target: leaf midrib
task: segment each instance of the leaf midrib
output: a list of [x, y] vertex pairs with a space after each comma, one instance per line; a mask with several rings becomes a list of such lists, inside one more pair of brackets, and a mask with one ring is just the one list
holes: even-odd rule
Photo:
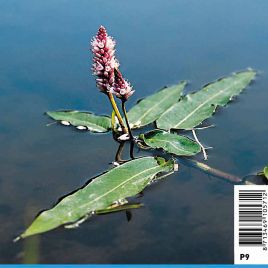
[[224, 91], [229, 90], [230, 87], [232, 87], [237, 84], [236, 80], [231, 86], [226, 87], [226, 88], [221, 90], [217, 93], [208, 99], [204, 102], [202, 103], [197, 107], [183, 119], [177, 124], [173, 127], [176, 128], [182, 123], [190, 117], [203, 106], [214, 98], [215, 98], [222, 93], [224, 93]]
[[[171, 94], [165, 97], [159, 102], [155, 104], [143, 114], [143, 116], [139, 118], [139, 120], [132, 124], [138, 123], [136, 122], [142, 121], [142, 119], [156, 107], [163, 102], [165, 102], [166, 99], [174, 94], [174, 92], [171, 93]], [[184, 86], [181, 84], [179, 85], [177, 86]]]
[[[159, 141], [170, 143], [175, 149], [180, 150], [187, 153], [193, 153], [190, 151], [188, 151], [184, 149], [182, 149], [178, 147], [175, 146], [177, 145], [173, 145], [175, 144], [171, 141], [165, 140], [154, 138], [154, 140]], [[161, 148], [160, 146], [159, 148]]]
[[146, 172], [154, 169], [158, 169], [160, 167], [158, 164], [158, 166], [151, 168], [150, 168], [139, 173], [138, 173], [127, 180], [121, 183], [117, 186], [100, 196], [96, 198], [88, 203], [80, 206], [80, 208], [86, 207], [90, 205], [92, 203], [97, 201], [102, 198], [106, 196], [117, 189], [123, 185], [127, 183], [131, 180], [132, 180], [136, 177]]
[[[67, 121], [68, 121], [73, 125], [71, 122], [75, 120], [79, 121], [80, 122], [84, 122], [87, 124], [81, 124], [81, 126], [90, 126], [88, 125], [96, 126], [96, 128], [104, 129], [104, 130], [108, 128], [106, 128], [101, 126], [95, 123], [89, 122], [85, 120], [77, 119], [73, 119], [73, 118], [69, 120], [66, 120]], [[63, 120], [59, 119], [57, 120], [61, 121]], [[68, 117], [66, 117], [66, 119], [70, 118]]]

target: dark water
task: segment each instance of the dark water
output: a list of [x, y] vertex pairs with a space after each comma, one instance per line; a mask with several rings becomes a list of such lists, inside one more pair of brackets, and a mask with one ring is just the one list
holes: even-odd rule
[[93, 135], [54, 125], [45, 127], [50, 120], [43, 115], [46, 110], [67, 109], [90, 110], [100, 114], [108, 114], [110, 110], [107, 100], [95, 87], [94, 79], [90, 74], [90, 64], [89, 41], [101, 23], [118, 41], [118, 56], [122, 65], [122, 70], [137, 90], [128, 105], [134, 104], [136, 100], [151, 93], [165, 85], [172, 84], [184, 79], [191, 80], [187, 90], [196, 90], [202, 85], [215, 79], [250, 66], [258, 70], [259, 74], [255, 82], [227, 108], [222, 109], [208, 123], [216, 123], [216, 128], [199, 131], [200, 139], [206, 144], [215, 148], [209, 152], [209, 165], [240, 176], [244, 176], [260, 170], [267, 162], [268, 145], [267, 141], [268, 55], [268, 22], [267, 17], [268, 1], [225, 1], [155, 1], [66, 1], [62, 0], [52, 1], [8, 1], [0, 0], [0, 140], [1, 144], [0, 165], [0, 263], [18, 263], [34, 261], [47, 263], [233, 263], [233, 185], [209, 176], [195, 169], [182, 165], [179, 172], [147, 190], [142, 200], [146, 207], [133, 211], [133, 221], [127, 222], [124, 212], [98, 217], [88, 221], [75, 230], [65, 230], [61, 228], [46, 234], [13, 244], [12, 239], [23, 231], [41, 209], [48, 208], [61, 196], [81, 186], [89, 178], [109, 168], [108, 163], [113, 160], [117, 145], [112, 140], [110, 135]]

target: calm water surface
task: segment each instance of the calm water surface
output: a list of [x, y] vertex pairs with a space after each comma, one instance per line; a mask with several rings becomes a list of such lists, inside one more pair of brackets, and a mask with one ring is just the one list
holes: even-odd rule
[[146, 207], [133, 211], [133, 219], [127, 223], [124, 212], [93, 218], [74, 230], [60, 229], [13, 244], [12, 239], [24, 230], [40, 210], [51, 207], [59, 197], [81, 186], [90, 178], [109, 168], [117, 147], [109, 134], [95, 135], [80, 133], [70, 128], [55, 125], [45, 127], [50, 121], [43, 113], [48, 110], [65, 109], [89, 110], [101, 114], [109, 114], [110, 108], [105, 96], [100, 94], [90, 73], [89, 41], [101, 23], [118, 41], [118, 56], [122, 64], [122, 70], [137, 90], [128, 105], [162, 87], [185, 79], [189, 80], [188, 91], [199, 89], [201, 85], [250, 66], [258, 70], [259, 74], [255, 82], [227, 108], [222, 109], [207, 124], [216, 123], [216, 128], [199, 131], [200, 138], [206, 145], [215, 147], [209, 153], [208, 164], [240, 176], [251, 174], [261, 169], [267, 162], [268, 145], [267, 141], [268, 55], [268, 22], [267, 17], [268, 1], [225, 1], [182, 1], [93, 1], [68, 1], [0, 0], [0, 141], [1, 145], [0, 164], [0, 263], [20, 263], [33, 261], [45, 263], [233, 263], [233, 185], [209, 176], [198, 170], [182, 165], [180, 171], [145, 191], [142, 201]]

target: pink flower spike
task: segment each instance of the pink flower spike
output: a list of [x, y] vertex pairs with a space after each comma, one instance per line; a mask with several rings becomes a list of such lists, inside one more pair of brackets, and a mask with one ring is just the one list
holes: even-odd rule
[[113, 89], [112, 91], [116, 96], [124, 101], [126, 101], [134, 92], [133, 88], [132, 87], [129, 82], [124, 79], [120, 71], [116, 68], [114, 74], [115, 72], [115, 76]]
[[97, 86], [100, 90], [106, 94], [112, 90], [114, 81], [114, 68], [118, 68], [119, 64], [115, 58], [114, 53], [115, 55], [115, 41], [108, 35], [106, 30], [104, 26], [100, 26], [96, 36], [92, 39], [91, 44], [91, 50], [93, 54], [93, 63], [92, 68], [93, 74], [97, 77], [96, 82]]

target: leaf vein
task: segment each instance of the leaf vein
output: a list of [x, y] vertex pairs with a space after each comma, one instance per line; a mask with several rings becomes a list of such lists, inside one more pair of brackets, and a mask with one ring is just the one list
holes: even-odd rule
[[202, 103], [197, 107], [190, 113], [177, 124], [173, 127], [176, 128], [180, 125], [180, 124], [184, 122], [190, 117], [203, 106], [213, 99], [214, 98], [215, 98], [222, 93], [223, 93], [233, 86], [239, 84], [237, 83], [241, 83], [241, 81], [235, 81], [232, 85], [228, 86], [224, 89], [221, 90], [217, 93], [209, 98], [204, 102]]
[[81, 206], [81, 208], [86, 207], [92, 203], [97, 201], [102, 198], [106, 196], [117, 189], [123, 185], [127, 183], [136, 177], [143, 174], [144, 173], [154, 169], [158, 169], [159, 167], [160, 166], [155, 166], [157, 167], [150, 168], [146, 170], [139, 173], [138, 173], [130, 178], [128, 180], [124, 181], [117, 186], [113, 188], [107, 192], [91, 201], [88, 203]]
[[[140, 121], [146, 117], [147, 115], [148, 114], [156, 107], [160, 105], [161, 103], [166, 102], [164, 101], [175, 93], [173, 92], [169, 95], [167, 93], [166, 96], [160, 101], [155, 104], [142, 115], [144, 116], [141, 116], [139, 120], [136, 122], [134, 124], [138, 122], [139, 121]], [[176, 93], [178, 92], [174, 92]]]

